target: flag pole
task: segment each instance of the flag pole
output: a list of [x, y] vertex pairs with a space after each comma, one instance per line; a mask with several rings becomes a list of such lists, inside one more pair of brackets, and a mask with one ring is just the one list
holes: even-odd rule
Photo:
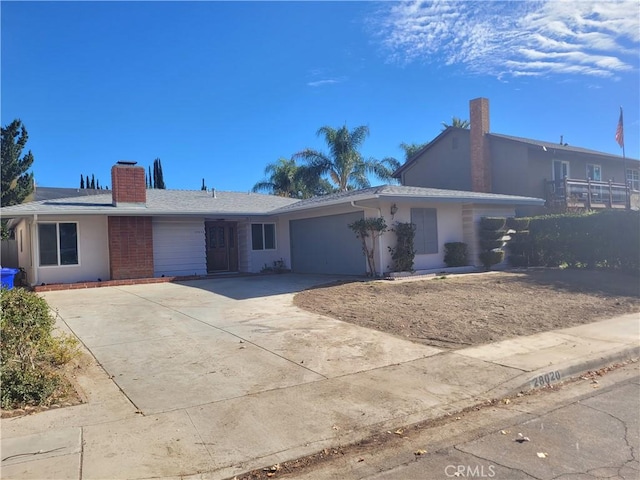
[[616, 140], [622, 149], [623, 162], [623, 166], [624, 170], [623, 175], [624, 184], [626, 185], [628, 184], [627, 171], [627, 165], [625, 151], [624, 137], [623, 114], [623, 109], [620, 105], [620, 115], [618, 124], [616, 132]]

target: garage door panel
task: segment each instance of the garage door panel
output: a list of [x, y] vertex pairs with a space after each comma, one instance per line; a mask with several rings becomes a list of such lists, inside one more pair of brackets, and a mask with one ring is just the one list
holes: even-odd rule
[[299, 273], [313, 273], [363, 275], [366, 271], [366, 264], [360, 242], [348, 225], [364, 217], [362, 212], [354, 212], [349, 214], [333, 215], [308, 219], [292, 220], [290, 224], [292, 271]]

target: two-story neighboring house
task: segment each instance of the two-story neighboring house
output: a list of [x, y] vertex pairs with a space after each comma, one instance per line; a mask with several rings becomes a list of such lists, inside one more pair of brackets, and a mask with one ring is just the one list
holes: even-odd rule
[[[594, 208], [638, 208], [638, 199], [640, 188], [640, 161], [610, 154], [567, 145], [499, 134], [490, 132], [489, 101], [485, 98], [470, 100], [470, 129], [449, 127], [412, 157], [393, 174], [403, 185], [529, 196], [547, 199], [547, 209], [561, 210], [567, 207]], [[530, 208], [518, 212], [524, 214], [536, 213]]]

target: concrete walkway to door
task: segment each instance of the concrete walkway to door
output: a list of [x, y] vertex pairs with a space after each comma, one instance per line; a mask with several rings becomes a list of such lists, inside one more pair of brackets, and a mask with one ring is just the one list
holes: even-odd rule
[[84, 405], [2, 420], [2, 478], [177, 478], [192, 475], [196, 478], [226, 478], [247, 470], [291, 459], [329, 447], [356, 441], [372, 433], [447, 414], [526, 384], [534, 373], [551, 369], [548, 358], [556, 359], [552, 370], [574, 372], [576, 362], [612, 360], [637, 351], [638, 323], [634, 316], [521, 339], [447, 353], [397, 337], [300, 310], [291, 304], [294, 292], [335, 279], [327, 276], [284, 275], [218, 279], [187, 282], [51, 292], [44, 296], [105, 369], [80, 380], [90, 400]]

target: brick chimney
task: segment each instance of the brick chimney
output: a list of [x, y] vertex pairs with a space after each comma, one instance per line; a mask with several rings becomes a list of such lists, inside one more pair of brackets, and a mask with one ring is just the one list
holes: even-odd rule
[[470, 153], [471, 177], [472, 191], [477, 192], [491, 192], [491, 154], [489, 145], [489, 141], [485, 134], [490, 131], [489, 110], [489, 100], [485, 98], [477, 98], [470, 101]]
[[118, 204], [135, 204], [142, 205], [146, 204], [146, 188], [145, 169], [141, 167], [136, 167], [136, 162], [124, 161], [119, 161], [111, 168], [112, 197], [113, 205], [118, 207]]

